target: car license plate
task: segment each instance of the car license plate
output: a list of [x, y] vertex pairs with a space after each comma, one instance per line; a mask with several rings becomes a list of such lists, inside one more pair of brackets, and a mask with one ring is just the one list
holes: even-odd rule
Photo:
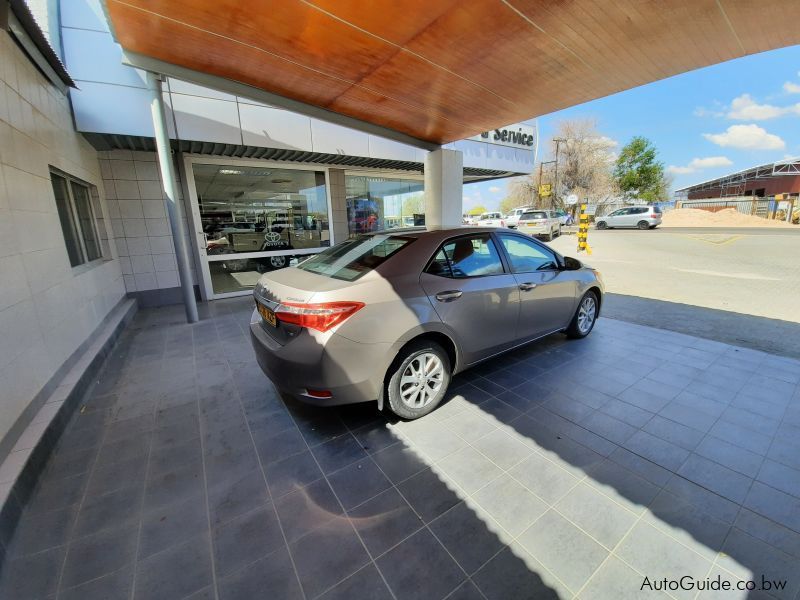
[[277, 322], [275, 314], [273, 311], [259, 303], [257, 303], [257, 309], [260, 315], [264, 321], [273, 327], [277, 327]]

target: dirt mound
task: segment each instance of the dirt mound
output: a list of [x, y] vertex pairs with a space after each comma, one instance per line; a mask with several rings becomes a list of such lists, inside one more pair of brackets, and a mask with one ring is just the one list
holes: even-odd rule
[[786, 222], [766, 219], [741, 213], [734, 208], [729, 208], [713, 212], [700, 209], [685, 208], [666, 211], [663, 216], [662, 227], [785, 227], [797, 227]]

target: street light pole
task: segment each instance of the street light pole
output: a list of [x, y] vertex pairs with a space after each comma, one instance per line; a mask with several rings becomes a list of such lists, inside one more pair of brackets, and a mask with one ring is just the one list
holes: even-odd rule
[[564, 138], [552, 138], [556, 145], [555, 158], [554, 191], [551, 202], [551, 209], [555, 209], [555, 204], [558, 194], [558, 162], [560, 146], [562, 142], [566, 143], [567, 140]]

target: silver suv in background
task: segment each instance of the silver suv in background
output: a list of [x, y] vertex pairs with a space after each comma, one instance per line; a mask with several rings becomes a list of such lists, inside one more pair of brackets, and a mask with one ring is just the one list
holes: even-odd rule
[[634, 206], [616, 210], [605, 216], [595, 218], [596, 229], [621, 228], [637, 228], [642, 230], [653, 229], [662, 223], [662, 212], [659, 206], [652, 205], [646, 206]]
[[555, 211], [551, 210], [546, 210], [532, 209], [522, 214], [517, 224], [517, 231], [533, 236], [543, 237], [546, 241], [550, 241], [555, 237], [561, 234], [561, 221]]

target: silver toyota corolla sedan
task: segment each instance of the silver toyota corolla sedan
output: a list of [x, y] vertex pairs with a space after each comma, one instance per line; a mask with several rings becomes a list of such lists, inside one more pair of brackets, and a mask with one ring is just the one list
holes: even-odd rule
[[530, 237], [507, 229], [456, 228], [437, 230], [395, 230], [360, 236], [339, 244], [297, 265], [263, 275], [254, 291], [256, 306], [249, 329], [259, 365], [279, 390], [301, 400], [325, 406], [377, 400], [380, 408], [387, 402], [393, 413], [412, 420], [431, 412], [443, 398], [452, 375], [489, 358], [560, 330], [575, 339], [590, 334], [601, 307], [603, 284], [598, 272], [572, 258], [564, 257]]

